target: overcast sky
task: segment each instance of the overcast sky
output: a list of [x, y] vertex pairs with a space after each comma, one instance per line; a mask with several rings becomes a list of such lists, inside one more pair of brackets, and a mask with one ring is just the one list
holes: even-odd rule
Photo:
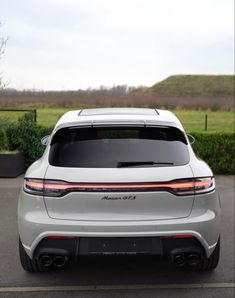
[[0, 34], [9, 38], [5, 54], [0, 61], [0, 70], [4, 72], [5, 80], [9, 81], [9, 87], [21, 89], [75, 89], [123, 84], [134, 86], [142, 85], [149, 86], [173, 74], [232, 74], [234, 70], [233, 65], [234, 37], [234, 0], [228, 0], [0, 0], [0, 21], [5, 24], [0, 30]]

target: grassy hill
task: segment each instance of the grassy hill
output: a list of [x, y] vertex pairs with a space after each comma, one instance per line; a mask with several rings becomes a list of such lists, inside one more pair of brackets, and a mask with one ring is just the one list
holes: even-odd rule
[[234, 75], [174, 75], [176, 76], [171, 76], [164, 80], [156, 84], [149, 88], [144, 89], [143, 93], [156, 94], [163, 94], [186, 95], [192, 95], [190, 96], [196, 95], [196, 96], [200, 95], [205, 96], [205, 95], [220, 96], [225, 96], [234, 97]]
[[177, 107], [189, 109], [200, 109], [221, 110], [230, 111], [234, 109], [234, 75], [174, 75], [176, 76], [171, 76], [149, 88], [147, 88], [135, 93], [136, 96], [145, 98], [145, 100], [149, 102], [154, 102], [157, 106], [169, 108], [177, 108]]

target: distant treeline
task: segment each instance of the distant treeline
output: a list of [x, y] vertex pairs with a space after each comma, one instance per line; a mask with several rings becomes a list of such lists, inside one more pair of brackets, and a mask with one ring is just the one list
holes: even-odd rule
[[12, 107], [30, 107], [34, 108], [41, 107], [99, 107], [103, 106], [110, 107], [114, 106], [166, 108], [171, 109], [175, 108], [196, 109], [205, 109], [229, 111], [234, 109], [234, 76], [173, 76], [149, 88], [143, 87], [129, 87], [126, 85], [120, 85], [109, 88], [102, 86], [97, 89], [90, 88], [86, 90], [66, 91], [41, 91], [33, 90], [19, 91], [12, 89], [3, 89], [0, 93], [0, 108]]

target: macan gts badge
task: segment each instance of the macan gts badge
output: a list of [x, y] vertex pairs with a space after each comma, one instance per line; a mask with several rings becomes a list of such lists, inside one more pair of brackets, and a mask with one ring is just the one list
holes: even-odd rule
[[127, 195], [129, 196], [124, 196], [120, 197], [122, 196], [116, 197], [118, 196], [114, 197], [116, 196], [106, 196], [102, 197], [102, 200], [135, 200], [136, 198], [136, 196], [132, 195], [133, 196]]
[[19, 249], [21, 264], [27, 272], [42, 272], [54, 267], [63, 267], [67, 264], [75, 262], [79, 257], [94, 255], [157, 255], [179, 266], [187, 266], [196, 270], [212, 270], [218, 265], [220, 250], [220, 203], [212, 171], [206, 163], [195, 156], [191, 146], [193, 136], [187, 136], [181, 124], [174, 114], [165, 110], [126, 108], [109, 108], [104, 109], [87, 109], [68, 112], [61, 117], [51, 134], [41, 140], [46, 147], [43, 156], [29, 167], [25, 175], [24, 182], [19, 198], [18, 209]]

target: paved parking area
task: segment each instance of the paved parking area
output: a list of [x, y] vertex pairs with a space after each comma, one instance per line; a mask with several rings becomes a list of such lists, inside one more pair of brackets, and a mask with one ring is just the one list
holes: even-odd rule
[[221, 256], [221, 260], [217, 269], [211, 273], [199, 273], [175, 268], [169, 264], [164, 263], [158, 260], [148, 259], [82, 259], [80, 263], [71, 267], [68, 267], [63, 270], [42, 274], [30, 274], [23, 271], [20, 265], [18, 255], [18, 239], [16, 213], [18, 192], [22, 181], [22, 177], [15, 179], [0, 179], [0, 297], [67, 297], [189, 297], [234, 297], [234, 176], [217, 176], [217, 186], [220, 192], [221, 198], [223, 217], [222, 215], [221, 238], [222, 243]]

